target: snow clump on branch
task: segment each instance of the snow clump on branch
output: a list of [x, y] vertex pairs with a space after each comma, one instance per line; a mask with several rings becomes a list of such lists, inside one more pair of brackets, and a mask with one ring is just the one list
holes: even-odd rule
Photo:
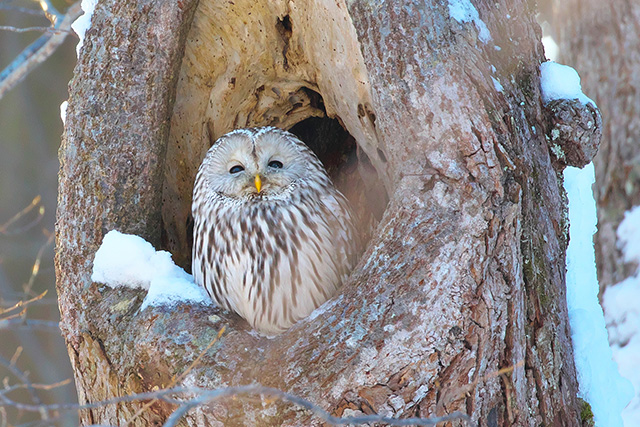
[[181, 302], [211, 304], [211, 301], [202, 288], [194, 283], [192, 276], [188, 274], [181, 268], [175, 265], [168, 251], [156, 251], [151, 244], [139, 236], [124, 234], [114, 230], [105, 235], [102, 244], [95, 255], [93, 268], [92, 281], [105, 284], [113, 288], [120, 287], [149, 290], [140, 309], [144, 310], [147, 306], [172, 305]]
[[553, 100], [560, 99], [577, 99], [584, 105], [590, 104], [597, 108], [595, 102], [585, 95], [582, 91], [580, 78], [576, 70], [569, 66], [563, 65], [552, 61], [548, 61], [541, 64], [540, 68], [541, 76], [542, 101], [546, 104]]

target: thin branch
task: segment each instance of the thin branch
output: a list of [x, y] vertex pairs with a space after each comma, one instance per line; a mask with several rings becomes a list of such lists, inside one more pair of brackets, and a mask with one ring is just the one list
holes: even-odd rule
[[185, 414], [191, 409], [221, 397], [245, 394], [255, 394], [266, 395], [284, 400], [307, 409], [319, 418], [332, 425], [353, 425], [373, 423], [384, 423], [393, 426], [407, 426], [411, 425], [424, 426], [431, 426], [444, 421], [465, 420], [469, 425], [474, 426], [473, 422], [468, 415], [458, 412], [440, 417], [398, 419], [375, 414], [350, 417], [335, 417], [322, 408], [307, 400], [292, 394], [287, 393], [280, 390], [259, 385], [248, 385], [215, 390], [202, 393], [200, 397], [195, 398], [180, 407], [166, 420], [164, 427], [174, 427]]
[[393, 426], [406, 426], [410, 425], [425, 426], [431, 426], [441, 422], [457, 420], [462, 420], [471, 426], [476, 426], [468, 415], [458, 412], [440, 417], [424, 418], [411, 418], [399, 419], [377, 415], [368, 415], [353, 417], [336, 417], [330, 414], [322, 408], [307, 400], [289, 393], [273, 388], [257, 385], [251, 385], [222, 388], [214, 390], [209, 390], [196, 387], [179, 387], [118, 397], [98, 402], [81, 405], [77, 404], [65, 404], [33, 405], [16, 402], [0, 394], [0, 399], [5, 405], [29, 412], [36, 412], [44, 408], [48, 411], [56, 411], [83, 410], [97, 408], [113, 404], [143, 400], [160, 399], [172, 403], [179, 403], [170, 395], [181, 394], [193, 394], [199, 396], [187, 402], [179, 402], [180, 406], [165, 422], [164, 427], [173, 427], [189, 410], [198, 406], [223, 397], [235, 397], [240, 395], [253, 394], [266, 395], [290, 402], [308, 410], [326, 422], [333, 425], [348, 425], [372, 423], [383, 423]]
[[[20, 308], [22, 308], [32, 303], [42, 299], [48, 292], [48, 290], [46, 290], [39, 295], [38, 295], [28, 300], [24, 301], [20, 301], [16, 303], [12, 306], [8, 308], [4, 309], [0, 309], [0, 315], [7, 315], [5, 314]], [[6, 319], [1, 319], [4, 320]]]
[[63, 43], [75, 19], [81, 15], [82, 11], [80, 5], [80, 1], [69, 7], [69, 9], [62, 19], [56, 19], [55, 25], [54, 29], [62, 31], [58, 33], [48, 33], [44, 34], [31, 44], [0, 73], [0, 100], [10, 90], [23, 80], [29, 73], [53, 54], [59, 45]]
[[64, 15], [61, 14], [53, 5], [49, 0], [33, 0], [40, 4], [42, 10], [50, 21], [54, 25], [60, 20], [64, 19]]
[[[53, 383], [49, 384], [45, 384], [35, 383], [31, 384], [32, 387], [37, 390], [44, 390], [48, 391], [57, 388], [65, 386], [69, 384], [72, 382], [71, 378], [67, 378], [67, 379]], [[21, 388], [24, 387], [23, 385]]]
[[[28, 206], [23, 209], [3, 224], [0, 224], [0, 234], [9, 235], [17, 234], [22, 231], [25, 231], [30, 228], [38, 222], [43, 217], [44, 213], [44, 207], [40, 204], [41, 200], [41, 196], [37, 195]], [[8, 231], [10, 226], [11, 226], [19, 220], [26, 215], [36, 207], [39, 207], [38, 212], [38, 217], [27, 225], [22, 227], [18, 230]]]
[[172, 378], [172, 385], [169, 387], [172, 387], [184, 379], [189, 372], [196, 366], [197, 366], [204, 355], [215, 343], [219, 340], [226, 330], [226, 326], [223, 326], [219, 331], [217, 335], [208, 345], [197, 357], [184, 372], [183, 372], [177, 377]]
[[0, 320], [0, 330], [7, 329], [26, 329], [39, 331], [48, 332], [60, 333], [59, 322], [50, 321], [35, 319], [14, 318], [16, 319], [4, 319]]
[[[31, 303], [31, 307], [42, 306], [47, 306], [54, 305], [58, 304], [58, 300], [55, 298], [44, 298], [39, 301], [35, 301]], [[10, 299], [0, 299], [0, 311], [5, 310], [10, 307], [12, 307], [22, 300], [18, 301], [15, 297]]]
[[[19, 301], [14, 298], [10, 299], [0, 299], [0, 315], [6, 310], [20, 303], [25, 303], [21, 300]], [[53, 305], [58, 304], [57, 298], [44, 298], [41, 300], [34, 301], [29, 304], [32, 306], [40, 306]]]
[[[55, 383], [49, 384], [44, 384], [36, 383], [30, 384], [30, 387], [35, 390], [44, 390], [48, 391], [67, 385], [71, 383], [71, 378], [66, 379]], [[4, 388], [0, 390], [0, 394], [6, 395], [7, 394], [17, 390], [21, 390], [29, 388], [26, 384], [16, 384], [9, 386], [6, 383]]]
[[524, 358], [514, 365], [506, 367], [494, 372], [491, 372], [481, 376], [475, 380], [461, 387], [458, 396], [461, 397], [468, 393], [476, 386], [482, 381], [486, 381], [489, 379], [500, 376], [503, 377], [508, 374], [512, 373], [516, 368], [524, 368]]
[[[56, 234], [50, 233], [48, 238], [46, 242], [41, 246], [39, 250], [35, 261], [34, 262], [29, 280], [24, 289], [24, 293], [27, 295], [31, 294], [32, 289], [35, 279], [39, 273], [41, 262], [45, 249], [50, 246], [53, 242]], [[44, 295], [43, 293], [38, 299], [43, 297]]]
[[14, 354], [10, 360], [10, 364], [14, 366], [15, 366], [19, 358], [22, 353], [23, 349], [22, 347], [18, 346], [15, 351]]
[[45, 17], [44, 11], [40, 10], [32, 9], [14, 6], [9, 5], [0, 3], [0, 10], [9, 10], [35, 16], [44, 17]]
[[13, 32], [18, 33], [23, 33], [36, 31], [41, 32], [45, 32], [58, 33], [65, 32], [69, 33], [71, 30], [58, 29], [51, 27], [31, 27], [19, 28], [11, 26], [5, 26], [0, 26], [0, 30]]
[[22, 319], [25, 314], [26, 316], [26, 308], [23, 308], [22, 310], [16, 313], [10, 314], [3, 318], [2, 321], [6, 321], [16, 319]]
[[45, 420], [47, 417], [47, 413], [46, 409], [42, 409], [43, 405], [31, 383], [27, 375], [19, 369], [17, 367], [15, 364], [15, 359], [10, 361], [1, 356], [0, 357], [0, 365], [2, 365], [19, 379], [25, 387], [29, 393], [33, 402], [37, 406], [42, 408], [38, 411]]

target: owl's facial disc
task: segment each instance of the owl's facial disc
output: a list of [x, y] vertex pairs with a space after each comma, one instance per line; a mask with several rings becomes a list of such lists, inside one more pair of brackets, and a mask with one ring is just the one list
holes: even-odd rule
[[[228, 163], [232, 165], [227, 172], [230, 177], [231, 192], [227, 191], [227, 195], [232, 196], [238, 196], [245, 197], [257, 194], [261, 192], [263, 186], [259, 168], [255, 161], [242, 155], [244, 153], [239, 153]], [[220, 184], [225, 183], [227, 176], [220, 180]], [[236, 160], [242, 158], [245, 160]]]
[[[276, 194], [280, 191], [279, 188], [288, 184], [274, 171], [274, 167], [268, 165], [266, 169], [256, 162], [251, 162], [246, 169], [244, 165], [236, 164], [229, 169], [229, 173], [233, 179], [240, 182], [241, 187], [239, 192], [241, 196], [258, 195], [265, 195]], [[282, 162], [276, 161], [281, 166]]]
[[306, 181], [311, 173], [310, 169], [314, 167], [308, 153], [300, 149], [295, 143], [287, 141], [284, 135], [275, 132], [259, 133], [238, 132], [230, 134], [222, 138], [210, 151], [203, 165], [211, 189], [229, 197], [251, 200], [267, 199], [287, 194], [295, 184]]

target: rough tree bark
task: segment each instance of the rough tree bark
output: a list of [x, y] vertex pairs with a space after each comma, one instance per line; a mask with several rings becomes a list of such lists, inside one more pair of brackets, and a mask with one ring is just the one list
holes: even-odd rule
[[[541, 108], [538, 68], [543, 56], [533, 5], [523, 1], [474, 2], [492, 38], [479, 40], [477, 24], [452, 20], [446, 3], [431, 1], [380, 2], [328, 0], [290, 1], [198, 1], [104, 0], [98, 4], [70, 89], [70, 99], [61, 153], [56, 263], [62, 329], [69, 349], [81, 403], [167, 386], [174, 375], [181, 374], [226, 324], [228, 330], [182, 382], [209, 388], [258, 382], [300, 395], [338, 415], [376, 412], [400, 417], [441, 415], [462, 410], [482, 425], [580, 425], [579, 406], [564, 291], [566, 232], [565, 202], [558, 172], [549, 154], [545, 134], [552, 126], [552, 111]], [[90, 282], [91, 262], [104, 234], [112, 229], [139, 234], [156, 245], [170, 249], [182, 265], [189, 266], [188, 213], [193, 177], [210, 139], [236, 127], [271, 124], [289, 128], [310, 117], [335, 117], [357, 143], [355, 167], [344, 167], [344, 156], [334, 159], [336, 180], [365, 189], [349, 196], [374, 232], [361, 260], [341, 292], [312, 316], [273, 340], [250, 335], [244, 322], [218, 309], [185, 305], [138, 310], [144, 295], [134, 290], [109, 288]], [[309, 425], [319, 421], [286, 403], [236, 399], [193, 409], [184, 419], [186, 424]], [[124, 424], [144, 403], [130, 402], [83, 411], [82, 423]], [[157, 401], [133, 422], [142, 425], [163, 420], [176, 407]], [[370, 204], [383, 205], [381, 218], [366, 217]], [[326, 150], [341, 151], [342, 142]]]
[[637, 122], [637, 113], [640, 109], [640, 3], [623, 0], [614, 0], [606, 2], [587, 0], [551, 1], [546, 16], [551, 23], [554, 38], [559, 45], [560, 61], [579, 70], [584, 91], [596, 102], [606, 120], [603, 127], [603, 139], [599, 154], [594, 160], [596, 179], [594, 191], [598, 208], [598, 231], [595, 237], [597, 267], [601, 293], [606, 287], [620, 282], [635, 272], [636, 266], [625, 265], [620, 252], [616, 245], [616, 230], [624, 216], [624, 212], [640, 203], [640, 127]]

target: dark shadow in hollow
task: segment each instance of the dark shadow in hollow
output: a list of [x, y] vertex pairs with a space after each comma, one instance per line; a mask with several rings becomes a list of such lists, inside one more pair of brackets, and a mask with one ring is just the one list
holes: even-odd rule
[[310, 147], [323, 163], [336, 187], [346, 196], [355, 212], [359, 230], [362, 237], [363, 251], [370, 239], [374, 229], [380, 220], [388, 202], [388, 197], [384, 186], [366, 154], [361, 150], [353, 137], [344, 129], [339, 120], [326, 117], [311, 117], [296, 124], [289, 130]]

